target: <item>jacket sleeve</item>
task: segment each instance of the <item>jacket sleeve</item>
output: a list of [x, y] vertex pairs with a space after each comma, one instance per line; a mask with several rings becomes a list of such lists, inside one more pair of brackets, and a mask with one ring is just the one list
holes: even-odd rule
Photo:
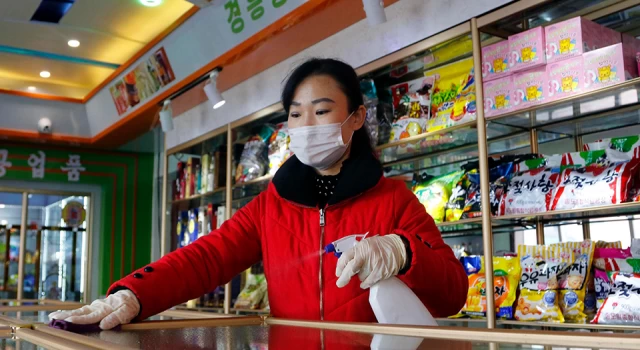
[[403, 186], [396, 190], [394, 197], [394, 207], [396, 218], [396, 228], [393, 233], [400, 235], [408, 241], [411, 251], [411, 259], [410, 266], [406, 272], [398, 277], [413, 290], [422, 301], [434, 317], [444, 317], [456, 314], [464, 305], [468, 290], [468, 279], [462, 265], [455, 257], [451, 248], [445, 244], [440, 233], [433, 220], [414, 194]]
[[174, 306], [203, 295], [228, 282], [235, 276], [261, 259], [261, 246], [260, 225], [265, 192], [237, 212], [218, 229], [198, 239], [187, 246], [167, 254], [159, 260], [114, 283], [110, 288], [108, 294], [121, 289], [129, 289], [136, 295], [141, 305], [141, 311], [134, 321], [140, 321]]

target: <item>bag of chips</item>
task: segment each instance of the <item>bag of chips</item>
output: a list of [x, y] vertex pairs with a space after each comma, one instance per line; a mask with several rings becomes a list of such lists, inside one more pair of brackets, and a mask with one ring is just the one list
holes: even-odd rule
[[635, 177], [638, 171], [640, 163], [634, 161], [613, 164], [606, 166], [592, 165], [582, 168], [567, 168], [563, 170], [560, 178], [558, 187], [554, 196], [552, 206], [553, 210], [565, 210], [622, 203], [632, 199], [629, 195], [633, 182], [633, 177]]
[[475, 84], [473, 65], [473, 59], [469, 58], [431, 70], [425, 72], [425, 76], [435, 78], [435, 83], [431, 100], [431, 117], [429, 121], [428, 132], [435, 131], [459, 124], [475, 120], [476, 116], [476, 107]]
[[518, 255], [522, 272], [520, 280], [520, 292], [515, 313], [515, 319], [523, 321], [533, 321], [564, 322], [564, 318], [558, 302], [559, 275], [563, 273], [574, 259], [572, 251], [562, 247], [530, 246], [519, 245], [518, 250]]
[[611, 277], [613, 281], [613, 284], [611, 292], [602, 305], [592, 323], [615, 325], [635, 325], [640, 324], [640, 274], [630, 274], [618, 272], [614, 272]]
[[594, 252], [594, 244], [589, 240], [585, 240], [581, 242], [568, 242], [553, 244], [549, 248], [554, 248], [572, 251], [574, 259], [566, 269], [558, 275], [560, 294], [559, 304], [566, 322], [577, 323], [586, 323], [587, 319], [585, 312], [585, 302], [592, 261]]
[[463, 175], [463, 171], [459, 170], [442, 176], [429, 179], [425, 181], [419, 181], [414, 185], [413, 192], [424, 206], [436, 223], [442, 223], [445, 219], [445, 212], [453, 187]]
[[264, 274], [249, 274], [245, 288], [240, 293], [235, 303], [234, 307], [238, 309], [260, 309], [265, 293], [267, 293], [267, 286]]
[[277, 125], [274, 132], [269, 139], [268, 155], [269, 161], [269, 174], [274, 175], [277, 171], [293, 153], [289, 148], [290, 139], [286, 121]]
[[594, 244], [595, 248], [589, 287], [587, 296], [592, 295], [595, 300], [596, 304], [593, 308], [595, 310], [588, 310], [586, 301], [585, 303], [585, 313], [595, 316], [595, 312], [599, 309], [611, 290], [611, 283], [607, 272], [602, 268], [597, 268], [598, 265], [604, 266], [604, 262], [603, 258], [607, 257], [613, 254], [617, 255], [623, 252], [620, 241], [614, 242], [595, 241]]
[[557, 184], [559, 173], [559, 168], [548, 168], [542, 167], [537, 169], [521, 172], [514, 175], [509, 182], [506, 193], [501, 197], [498, 213], [502, 215], [530, 214], [548, 211], [553, 197], [553, 192]]
[[[514, 257], [493, 257], [494, 281], [494, 296], [497, 318], [509, 319], [513, 319], [513, 310], [519, 278], [521, 273], [518, 259]], [[486, 286], [484, 257], [478, 256], [473, 256], [469, 257], [462, 257], [461, 261], [468, 275], [469, 287], [467, 299], [465, 304], [460, 313], [460, 314], [472, 317], [486, 317], [487, 310], [486, 301]]]
[[583, 144], [583, 149], [586, 151], [595, 150], [599, 150], [614, 149], [623, 152], [628, 152], [634, 149], [640, 145], [640, 136], [626, 136], [628, 137], [607, 138], [592, 142]]

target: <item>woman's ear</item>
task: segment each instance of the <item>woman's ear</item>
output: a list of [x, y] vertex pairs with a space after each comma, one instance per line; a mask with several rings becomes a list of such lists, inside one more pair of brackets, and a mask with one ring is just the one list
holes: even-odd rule
[[357, 130], [361, 128], [364, 124], [366, 120], [366, 116], [367, 110], [362, 104], [354, 113], [352, 117], [353, 121], [354, 130]]

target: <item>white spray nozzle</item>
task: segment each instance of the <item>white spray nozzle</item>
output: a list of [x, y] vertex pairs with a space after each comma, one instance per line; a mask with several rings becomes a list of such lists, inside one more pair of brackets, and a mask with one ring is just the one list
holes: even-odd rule
[[344, 237], [329, 244], [325, 248], [325, 253], [334, 253], [335, 256], [339, 258], [343, 253], [345, 253], [352, 248], [361, 240], [365, 238], [369, 233], [363, 235], [361, 234], [352, 235]]

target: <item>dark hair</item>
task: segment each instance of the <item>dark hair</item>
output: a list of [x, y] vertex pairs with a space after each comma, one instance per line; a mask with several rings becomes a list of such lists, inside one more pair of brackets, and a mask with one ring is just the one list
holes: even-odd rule
[[[288, 115], [295, 91], [300, 84], [306, 79], [313, 76], [321, 75], [325, 75], [329, 76], [335, 80], [339, 86], [342, 92], [346, 95], [348, 102], [348, 112], [351, 113], [355, 111], [364, 104], [358, 77], [354, 69], [348, 64], [338, 60], [332, 59], [327, 59], [313, 58], [306, 61], [292, 71], [287, 78], [283, 88], [281, 98], [285, 110]], [[370, 141], [369, 134], [364, 126], [354, 133], [352, 141], [352, 150], [360, 150], [364, 149], [373, 152]]]

